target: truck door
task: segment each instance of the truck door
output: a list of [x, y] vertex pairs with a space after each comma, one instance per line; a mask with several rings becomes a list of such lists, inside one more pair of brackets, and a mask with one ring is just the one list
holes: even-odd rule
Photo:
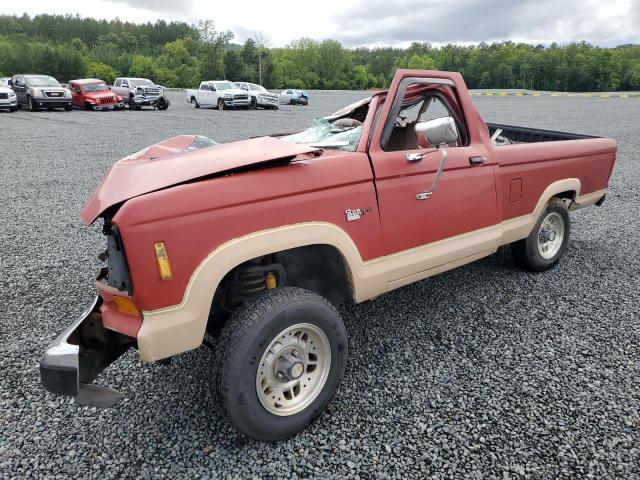
[[[471, 261], [494, 251], [498, 244], [499, 232], [499, 220], [494, 170], [496, 163], [486, 144], [468, 127], [464, 109], [459, 100], [461, 95], [469, 95], [462, 82], [463, 91], [458, 91], [453, 81], [446, 78], [423, 78], [408, 76], [394, 81], [372, 133], [369, 150], [374, 170], [378, 197], [385, 255], [405, 253], [415, 258], [390, 277], [391, 281], [467, 258]], [[416, 126], [422, 122], [443, 117], [453, 117], [459, 134], [456, 141], [439, 149], [427, 144], [424, 136], [416, 132]], [[447, 155], [438, 179], [438, 172], [444, 149]]]
[[215, 92], [211, 89], [214, 89], [213, 83], [205, 82], [200, 85], [200, 89], [198, 92], [198, 97], [199, 95], [198, 102], [203, 106], [210, 106], [215, 105]]
[[84, 102], [82, 93], [81, 89], [79, 85], [72, 82], [69, 86], [71, 92], [72, 98], [72, 103], [77, 107], [84, 107]]
[[26, 104], [26, 93], [27, 89], [25, 80], [23, 76], [15, 77], [12, 88], [16, 94], [18, 103], [21, 104]]

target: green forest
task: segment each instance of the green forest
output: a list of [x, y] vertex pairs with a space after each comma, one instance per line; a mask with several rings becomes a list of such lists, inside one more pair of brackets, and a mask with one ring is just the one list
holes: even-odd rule
[[601, 91], [640, 90], [640, 45], [623, 45], [613, 48], [595, 47], [585, 42], [560, 45], [553, 43], [547, 46], [505, 42], [467, 46], [451, 45], [436, 47], [426, 42], [413, 44], [407, 48], [347, 48], [334, 40], [317, 41], [309, 38], [298, 39], [283, 48], [273, 48], [259, 38], [246, 40], [243, 45], [235, 44], [232, 32], [216, 30], [214, 20], [204, 20], [195, 25], [179, 22], [158, 21], [154, 23], [137, 24], [118, 20], [107, 21], [68, 15], [0, 16], [0, 77], [20, 73], [47, 73], [63, 81], [84, 77], [97, 77], [111, 83], [116, 76], [148, 77], [167, 87], [194, 87], [203, 79], [224, 79], [262, 83], [266, 88], [361, 89], [388, 86], [395, 70], [401, 68], [449, 70], [462, 72], [469, 88], [519, 88], [564, 91]]

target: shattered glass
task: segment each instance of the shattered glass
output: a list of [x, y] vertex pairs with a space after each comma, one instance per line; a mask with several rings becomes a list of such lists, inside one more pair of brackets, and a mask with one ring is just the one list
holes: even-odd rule
[[298, 133], [281, 137], [282, 140], [292, 143], [305, 144], [324, 148], [351, 151], [355, 151], [362, 132], [362, 125], [356, 126], [337, 126], [322, 118], [315, 118], [311, 127]]

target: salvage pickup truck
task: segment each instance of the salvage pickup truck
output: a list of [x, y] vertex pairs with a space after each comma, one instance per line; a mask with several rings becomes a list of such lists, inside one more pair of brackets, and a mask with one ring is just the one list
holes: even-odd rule
[[116, 162], [80, 214], [85, 224], [102, 221], [107, 250], [99, 255], [107, 263], [96, 279], [97, 296], [86, 310], [48, 347], [40, 363], [42, 384], [51, 392], [75, 397], [78, 403], [113, 406], [123, 394], [90, 384], [100, 371], [132, 346], [146, 362], [162, 361], [205, 344], [214, 350], [209, 375], [213, 397], [222, 414], [244, 435], [274, 441], [296, 434], [321, 414], [334, 395], [346, 368], [348, 336], [335, 305], [345, 302], [363, 302], [395, 289], [490, 255], [502, 245], [510, 244], [516, 264], [538, 273], [553, 267], [565, 253], [570, 235], [570, 210], [603, 203], [616, 157], [616, 144], [613, 140], [576, 134], [486, 123], [476, 109], [460, 74], [437, 71], [398, 70], [389, 88], [320, 120], [305, 131], [220, 144], [201, 136], [178, 136]]
[[114, 85], [109, 89], [115, 94], [122, 98], [127, 104], [131, 110], [140, 110], [145, 106], [149, 106], [159, 110], [167, 110], [170, 105], [170, 101], [163, 86], [157, 85], [151, 80], [143, 78], [129, 78], [115, 78]]

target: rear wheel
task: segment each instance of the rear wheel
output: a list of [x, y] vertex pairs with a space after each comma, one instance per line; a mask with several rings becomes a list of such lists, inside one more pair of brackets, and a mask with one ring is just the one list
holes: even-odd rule
[[513, 243], [511, 247], [515, 262], [526, 269], [538, 272], [547, 270], [556, 265], [566, 250], [570, 233], [570, 222], [568, 208], [561, 199], [556, 198], [551, 200], [545, 208], [541, 216], [528, 237]]
[[217, 102], [217, 108], [220, 110], [224, 110], [225, 106], [224, 100], [220, 98]]
[[224, 417], [240, 432], [252, 438], [275, 441], [297, 434], [319, 416], [333, 397], [344, 373], [347, 355], [347, 339], [345, 327], [337, 311], [327, 300], [311, 292], [299, 288], [285, 287], [271, 290], [240, 307], [231, 317], [221, 332], [212, 364], [212, 392], [217, 405]]

